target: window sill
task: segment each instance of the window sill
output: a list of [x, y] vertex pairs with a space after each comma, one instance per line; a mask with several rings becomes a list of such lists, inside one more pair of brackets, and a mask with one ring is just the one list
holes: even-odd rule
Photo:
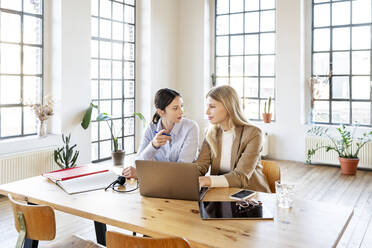
[[60, 135], [52, 134], [48, 134], [48, 136], [42, 138], [35, 135], [33, 136], [22, 137], [9, 139], [5, 139], [0, 141], [0, 156], [8, 155], [10, 154], [21, 153], [34, 150], [39, 150], [56, 147], [61, 142], [60, 139]]

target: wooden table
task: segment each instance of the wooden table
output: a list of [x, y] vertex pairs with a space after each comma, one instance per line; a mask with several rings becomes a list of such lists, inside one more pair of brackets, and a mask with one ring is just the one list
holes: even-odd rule
[[[138, 190], [131, 193], [120, 193], [100, 190], [72, 195], [68, 195], [56, 185], [43, 177], [38, 176], [8, 184], [0, 185], [0, 194], [6, 195], [10, 193], [16, 197], [25, 199], [30, 203], [47, 205], [64, 212], [89, 219], [94, 220], [96, 224], [107, 224], [154, 237], [177, 236], [186, 238], [193, 247], [332, 247], [336, 246], [353, 214], [353, 209], [349, 207], [329, 205], [310, 201], [295, 200], [293, 208], [289, 209], [283, 209], [276, 207], [275, 194], [257, 193], [257, 198], [263, 201], [264, 205], [274, 214], [274, 220], [201, 220], [197, 201], [188, 201], [165, 199], [149, 198], [140, 196]], [[210, 189], [205, 197], [205, 201], [229, 200], [228, 195], [239, 190], [230, 188]]]

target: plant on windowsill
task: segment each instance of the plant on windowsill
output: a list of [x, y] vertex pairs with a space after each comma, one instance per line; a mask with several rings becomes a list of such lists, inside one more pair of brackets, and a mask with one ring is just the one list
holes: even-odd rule
[[337, 152], [341, 168], [341, 173], [345, 175], [355, 175], [359, 161], [358, 155], [361, 148], [367, 143], [372, 141], [372, 131], [364, 133], [359, 137], [354, 137], [356, 129], [355, 126], [353, 132], [347, 129], [345, 125], [340, 126], [342, 127], [337, 128], [338, 137], [333, 137], [330, 133], [328, 128], [316, 126], [311, 128], [307, 133], [315, 136], [324, 137], [328, 138], [331, 141], [331, 145], [323, 145], [319, 146], [318, 143], [314, 149], [308, 149], [307, 154], [307, 158], [306, 162], [311, 164], [311, 157], [319, 150], [325, 148], [327, 153], [332, 150]]
[[272, 118], [272, 114], [270, 112], [272, 98], [270, 96], [267, 102], [266, 100], [264, 103], [264, 113], [262, 115], [264, 123], [270, 123]]
[[[124, 122], [123, 127], [119, 130], [120, 129], [116, 129], [112, 121], [110, 126], [110, 120], [112, 120], [112, 117], [106, 113], [101, 113], [97, 116], [96, 120], [99, 121], [106, 121], [107, 124], [110, 130], [112, 142], [113, 142], [113, 146], [114, 150], [112, 152], [112, 158], [114, 162], [114, 165], [122, 165], [124, 160], [125, 152], [124, 147], [121, 149], [119, 149], [119, 141], [118, 143], [119, 136], [125, 124], [128, 119], [125, 119]], [[137, 112], [133, 112], [134, 116], [139, 118], [143, 123], [145, 126], [146, 121], [144, 117], [141, 113]]]
[[46, 137], [47, 135], [47, 129], [46, 120], [47, 120], [54, 114], [53, 109], [54, 102], [51, 96], [47, 94], [44, 98], [44, 104], [40, 103], [30, 104], [28, 105], [33, 109], [36, 116], [38, 120], [37, 132], [38, 136], [42, 137]]

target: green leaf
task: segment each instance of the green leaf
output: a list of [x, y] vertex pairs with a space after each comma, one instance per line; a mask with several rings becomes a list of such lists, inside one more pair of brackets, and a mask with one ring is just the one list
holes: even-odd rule
[[92, 102], [89, 107], [85, 113], [83, 117], [83, 119], [81, 123], [81, 127], [82, 125], [83, 129], [87, 129], [88, 128], [91, 121], [91, 117], [93, 108], [99, 109], [98, 108], [98, 106], [93, 104]]
[[111, 120], [111, 116], [106, 113], [101, 113], [97, 116], [96, 120], [99, 121], [106, 121]]
[[144, 128], [146, 125], [146, 120], [144, 116], [143, 117], [142, 113], [138, 112], [133, 112], [133, 115], [138, 117], [142, 122]]

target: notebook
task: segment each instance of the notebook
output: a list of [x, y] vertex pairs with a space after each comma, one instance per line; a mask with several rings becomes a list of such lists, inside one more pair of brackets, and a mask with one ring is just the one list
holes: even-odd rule
[[92, 165], [84, 165], [82, 166], [78, 166], [70, 168], [58, 170], [42, 174], [43, 176], [48, 178], [52, 180], [53, 181], [62, 181], [71, 179], [84, 176], [110, 171], [108, 169], [100, 166]]

